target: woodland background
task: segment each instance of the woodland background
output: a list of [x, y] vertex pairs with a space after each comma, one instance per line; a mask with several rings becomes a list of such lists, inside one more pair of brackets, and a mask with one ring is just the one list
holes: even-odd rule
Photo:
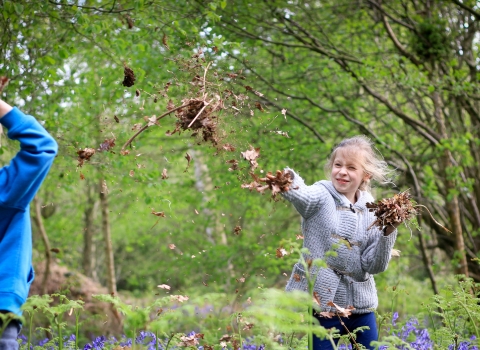
[[[111, 292], [139, 299], [170, 293], [156, 286], [169, 284], [171, 294], [200, 295], [213, 292], [225, 293], [232, 306], [244, 303], [261, 288], [272, 287], [283, 289], [297, 256], [293, 248], [301, 246], [299, 216], [288, 203], [240, 188], [242, 183], [250, 182], [249, 163], [240, 156], [251, 146], [260, 149], [258, 175], [288, 166], [297, 170], [309, 184], [326, 177], [322, 169], [333, 146], [343, 138], [361, 133], [371, 138], [397, 175], [394, 185], [374, 188], [375, 198], [383, 198], [409, 188], [416, 202], [428, 206], [433, 216], [453, 232], [449, 233], [433, 223], [426, 210], [417, 217], [420, 229], [401, 227], [396, 246], [403, 254], [391, 261], [388, 271], [376, 277], [381, 309], [391, 307], [404, 314], [414, 314], [424, 300], [452, 281], [456, 272], [480, 280], [479, 250], [480, 246], [480, 186], [477, 179], [480, 174], [480, 74], [479, 41], [480, 5], [474, 0], [409, 0], [241, 1], [88, 0], [0, 1], [0, 74], [11, 79], [1, 98], [39, 119], [58, 142], [61, 149], [50, 173], [32, 205], [34, 256], [37, 273], [33, 293], [65, 291], [86, 283], [82, 276]], [[172, 113], [156, 123], [154, 119], [185, 100], [203, 97], [222, 105], [215, 112], [215, 137], [206, 141], [189, 130], [169, 135], [178, 120]], [[1, 163], [6, 164], [19, 147], [1, 135]], [[122, 85], [126, 65], [137, 78], [131, 88]], [[121, 153], [122, 146], [142, 125], [152, 124]], [[97, 152], [79, 167], [79, 150], [94, 148]], [[62, 266], [63, 282], [54, 284], [52, 274]], [[290, 254], [277, 258], [279, 248], [283, 248]], [[44, 279], [46, 264], [51, 278]]]

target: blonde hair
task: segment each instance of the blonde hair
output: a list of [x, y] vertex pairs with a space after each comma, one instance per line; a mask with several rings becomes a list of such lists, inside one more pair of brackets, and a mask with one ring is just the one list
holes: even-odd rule
[[371, 180], [378, 182], [380, 184], [385, 184], [392, 183], [393, 171], [388, 169], [388, 165], [375, 147], [373, 142], [367, 137], [363, 135], [359, 135], [351, 138], [345, 139], [335, 146], [325, 166], [325, 170], [330, 177], [336, 155], [339, 149], [351, 148], [355, 152], [363, 151], [362, 166], [365, 174], [369, 175], [371, 177], [360, 184], [359, 189], [363, 191], [370, 191], [371, 187]]

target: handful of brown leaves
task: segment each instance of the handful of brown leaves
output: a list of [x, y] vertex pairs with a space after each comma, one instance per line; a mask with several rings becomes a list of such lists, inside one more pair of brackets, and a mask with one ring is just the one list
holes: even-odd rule
[[[270, 189], [272, 192], [272, 198], [275, 199], [277, 194], [281, 192], [285, 192], [290, 190], [290, 186], [294, 180], [291, 177], [290, 172], [285, 172], [277, 170], [275, 176], [269, 171], [264, 178], [261, 178], [252, 172], [249, 173], [253, 177], [254, 181], [249, 184], [242, 184], [241, 187], [256, 191], [263, 194], [265, 190]], [[265, 185], [261, 184], [265, 182]]]
[[397, 224], [413, 219], [417, 213], [417, 211], [411, 200], [411, 195], [408, 190], [397, 194], [390, 198], [381, 199], [376, 203], [371, 202], [366, 204], [366, 206], [371, 212], [374, 211], [377, 219], [367, 228], [369, 229], [374, 226], [381, 227]]

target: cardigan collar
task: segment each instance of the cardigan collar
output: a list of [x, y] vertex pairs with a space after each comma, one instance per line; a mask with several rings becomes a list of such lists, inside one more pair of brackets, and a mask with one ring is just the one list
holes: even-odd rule
[[365, 191], [357, 190], [357, 199], [356, 203], [352, 205], [352, 204], [346, 197], [346, 196], [338, 192], [331, 181], [323, 180], [318, 182], [325, 187], [329, 192], [332, 196], [337, 204], [338, 205], [344, 207], [352, 207], [358, 210], [367, 210], [366, 203], [375, 201], [373, 197], [369, 192]]

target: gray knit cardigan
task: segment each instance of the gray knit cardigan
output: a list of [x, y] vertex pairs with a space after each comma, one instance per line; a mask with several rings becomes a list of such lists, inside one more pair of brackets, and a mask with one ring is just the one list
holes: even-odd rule
[[[303, 248], [308, 248], [310, 254], [307, 258], [324, 258], [325, 253], [333, 249], [337, 253], [337, 257], [327, 256], [326, 261], [328, 268], [312, 268], [311, 272], [318, 273], [314, 286], [314, 290], [320, 298], [321, 311], [336, 311], [326, 304], [331, 301], [342, 307], [352, 306], [356, 309], [352, 313], [362, 314], [374, 310], [378, 305], [378, 298], [374, 280], [372, 275], [385, 271], [388, 265], [392, 248], [395, 242], [397, 234], [397, 229], [388, 236], [384, 236], [382, 231], [375, 227], [367, 229], [375, 219], [375, 215], [366, 208], [366, 203], [374, 200], [370, 193], [358, 190], [357, 201], [353, 206], [346, 197], [337, 191], [331, 181], [320, 181], [310, 186], [305, 185], [304, 180], [292, 170], [287, 168], [293, 176], [293, 183], [289, 191], [282, 193], [283, 197], [292, 203], [302, 217], [302, 231], [304, 238]], [[307, 281], [302, 264], [296, 263], [286, 287], [286, 291], [297, 290], [307, 291]]]

